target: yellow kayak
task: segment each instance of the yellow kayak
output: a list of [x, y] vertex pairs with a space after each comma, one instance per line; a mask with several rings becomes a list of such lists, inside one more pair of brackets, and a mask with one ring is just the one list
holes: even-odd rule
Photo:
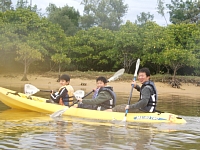
[[[31, 96], [27, 97], [25, 94], [21, 93], [17, 93], [14, 91], [4, 88], [0, 87], [0, 98], [1, 102], [10, 107], [16, 109], [23, 110], [36, 111], [34, 112], [46, 113], [51, 114], [59, 110], [66, 108], [66, 106], [56, 105], [58, 104], [46, 103], [46, 98], [43, 98], [35, 96]], [[156, 113], [128, 113], [127, 116], [126, 121], [129, 122], [136, 122], [157, 123], [163, 123], [161, 122], [168, 123], [186, 123], [186, 121], [182, 118], [174, 114], [170, 113], [160, 113], [154, 112]], [[113, 120], [117, 120], [121, 121], [124, 117], [124, 113], [122, 112], [113, 112], [101, 111], [85, 109], [77, 108], [70, 107], [63, 115], [72, 116], [76, 117], [92, 119], [107, 120], [111, 121]]]

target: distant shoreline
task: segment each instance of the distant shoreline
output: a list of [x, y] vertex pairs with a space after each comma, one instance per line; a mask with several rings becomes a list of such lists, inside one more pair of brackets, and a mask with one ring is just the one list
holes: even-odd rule
[[[18, 75], [16, 76], [14, 75], [11, 77], [3, 75], [0, 76], [0, 86], [3, 87], [14, 87], [23, 88], [24, 84], [28, 83], [33, 85], [40, 89], [47, 90], [57, 90], [60, 86], [59, 82], [57, 82], [57, 76], [55, 79], [55, 76], [49, 77], [51, 76], [45, 76], [37, 74], [29, 74], [28, 77], [29, 81], [21, 81], [22, 75]], [[174, 88], [172, 88], [169, 84], [161, 82], [155, 82], [158, 92], [158, 94], [162, 95], [175, 94], [186, 96], [195, 97], [200, 97], [199, 90], [200, 92], [200, 86], [196, 86], [195, 84], [189, 83], [182, 83], [182, 85], [180, 89]], [[95, 79], [79, 78], [73, 78], [73, 75], [72, 75], [70, 84], [74, 87], [75, 91], [80, 89], [85, 90], [87, 93], [96, 87], [96, 83]], [[124, 80], [126, 81], [121, 80], [117, 80], [109, 83], [110, 86], [113, 86], [115, 92], [123, 93], [129, 95], [131, 87], [130, 85], [130, 81]], [[133, 95], [138, 95], [138, 92], [133, 92]], [[141, 85], [138, 81], [137, 84]]]

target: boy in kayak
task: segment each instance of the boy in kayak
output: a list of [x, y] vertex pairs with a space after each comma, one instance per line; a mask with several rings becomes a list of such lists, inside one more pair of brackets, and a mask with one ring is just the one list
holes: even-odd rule
[[[123, 106], [124, 106], [126, 111], [126, 109], [130, 109], [130, 112], [136, 113], [139, 112], [154, 112], [156, 111], [157, 97], [157, 91], [155, 86], [153, 82], [151, 81], [150, 80], [150, 70], [147, 68], [142, 68], [139, 70], [138, 79], [141, 82], [142, 86], [137, 85], [135, 81], [132, 81], [131, 87], [132, 86], [134, 86], [135, 89], [140, 92], [140, 97], [139, 101], [134, 104], [130, 105], [131, 106], [127, 105], [126, 104], [126, 108], [124, 104]], [[112, 111], [116, 111], [116, 112], [120, 111], [120, 112], [125, 110], [120, 108], [122, 108], [122, 106], [119, 105], [112, 109]]]
[[104, 110], [111, 109], [115, 106], [116, 102], [116, 96], [114, 92], [113, 91], [112, 87], [108, 87], [107, 84], [107, 79], [104, 77], [98, 77], [96, 80], [97, 85], [98, 89], [99, 87], [98, 92], [93, 99], [83, 99], [79, 98], [77, 99], [80, 103], [78, 104], [78, 108], [90, 109], [99, 110]]
[[52, 90], [51, 96], [51, 100], [55, 101], [54, 102], [59, 104], [62, 105], [68, 106], [72, 104], [73, 102], [73, 95], [74, 91], [73, 87], [69, 84], [70, 82], [70, 77], [66, 74], [64, 74], [60, 76], [60, 82], [61, 86], [59, 90], [57, 91], [59, 92], [54, 93]]

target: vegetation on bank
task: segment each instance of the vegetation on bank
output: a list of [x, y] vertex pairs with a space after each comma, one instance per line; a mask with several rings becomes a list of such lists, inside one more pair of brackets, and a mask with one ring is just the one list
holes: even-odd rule
[[[151, 80], [155, 82], [160, 82], [168, 84], [170, 84], [175, 88], [180, 88], [182, 83], [190, 83], [196, 86], [200, 86], [200, 77], [198, 76], [183, 76], [177, 75], [176, 78], [177, 83], [178, 81], [178, 86], [174, 86], [172, 83], [172, 78], [174, 77], [170, 74], [158, 74], [154, 75], [151, 75]], [[101, 76], [105, 76], [106, 78], [110, 78], [116, 72], [107, 72], [99, 71], [101, 72], [93, 71], [68, 71], [66, 72], [61, 72], [61, 74], [65, 73], [69, 75], [72, 79], [75, 78], [85, 79], [94, 80], [98, 77]], [[59, 76], [57, 72], [47, 72], [43, 73], [40, 73], [30, 74], [30, 76], [34, 75], [36, 78], [40, 76], [45, 77], [51, 78], [55, 78], [55, 81], [58, 81]], [[133, 78], [133, 74], [124, 73], [120, 78], [115, 81], [115, 82], [122, 81], [131, 81]], [[16, 73], [12, 74], [8, 73], [10, 74], [4, 74], [0, 75], [0, 77], [12, 78], [16, 78], [20, 76], [22, 76], [22, 74]]]
[[[149, 67], [153, 74], [165, 73], [172, 74], [171, 84], [176, 87], [180, 87], [180, 81], [174, 76], [179, 75], [200, 75], [200, 41], [200, 20], [199, 16], [200, 12], [199, 8], [200, 2], [196, 1], [193, 2], [188, 0], [184, 2], [176, 0], [172, 0], [171, 4], [167, 5], [170, 13], [170, 21], [173, 23], [164, 27], [159, 25], [153, 21], [153, 16], [148, 13], [142, 13], [135, 22], [126, 21], [124, 24], [122, 19], [128, 10], [128, 7], [123, 0], [116, 1], [116, 0], [105, 1], [93, 0], [83, 0], [82, 3], [85, 7], [83, 16], [72, 7], [66, 6], [62, 7], [58, 7], [53, 4], [49, 4], [47, 8], [47, 16], [42, 15], [39, 11], [36, 6], [33, 7], [23, 0], [20, 0], [15, 8], [11, 7], [11, 3], [3, 3], [0, 7], [0, 73], [11, 71], [23, 71], [24, 73], [22, 80], [28, 80], [27, 73], [37, 72], [58, 71], [58, 72], [79, 70], [82, 71], [115, 71], [121, 68], [125, 68], [126, 73], [133, 73], [136, 60], [139, 58], [141, 59], [141, 66]], [[158, 11], [164, 18], [164, 5], [162, 0], [159, 0]], [[187, 71], [181, 72], [180, 69], [184, 69]]]

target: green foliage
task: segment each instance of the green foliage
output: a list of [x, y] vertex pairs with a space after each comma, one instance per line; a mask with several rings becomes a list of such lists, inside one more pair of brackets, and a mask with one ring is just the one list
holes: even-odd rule
[[193, 0], [188, 0], [184, 1], [180, 0], [171, 0], [171, 4], [167, 4], [167, 8], [169, 9], [170, 19], [170, 20], [173, 24], [186, 23], [197, 23], [200, 19], [200, 15], [199, 17], [200, 11], [200, 1], [196, 0], [192, 1]]
[[116, 58], [118, 59], [117, 63], [120, 63], [125, 68], [126, 72], [129, 72], [130, 68], [135, 61], [141, 56], [142, 52], [141, 47], [142, 49], [142, 40], [140, 34], [140, 30], [139, 26], [128, 21], [127, 21], [125, 25], [122, 25], [119, 31], [115, 33], [115, 40]]
[[82, 3], [80, 4], [84, 5], [84, 13], [82, 17], [81, 18], [81, 24], [83, 29], [87, 29], [91, 27], [97, 26], [108, 29], [113, 30], [118, 30], [123, 21], [122, 19], [126, 13], [127, 11], [128, 6], [124, 4], [123, 0], [100, 0], [102, 1], [96, 0], [82, 0]]
[[0, 0], [0, 12], [4, 12], [8, 10], [11, 10], [11, 4], [12, 4], [11, 0]]
[[157, 11], [160, 15], [164, 17], [165, 20], [167, 25], [168, 25], [167, 20], [165, 14], [164, 0], [159, 0], [157, 1], [158, 5], [157, 3], [158, 6], [157, 7], [158, 11]]
[[73, 58], [73, 62], [77, 64], [80, 68], [79, 69], [89, 68], [92, 69], [98, 69], [103, 68], [101, 69], [107, 70], [107, 68], [101, 66], [110, 65], [108, 64], [112, 65], [112, 61], [114, 64], [113, 58], [111, 53], [114, 41], [114, 37], [113, 33], [109, 30], [107, 29], [103, 29], [99, 27], [93, 27], [86, 31], [83, 30], [78, 32], [77, 33], [72, 39], [72, 51], [70, 56]]
[[[118, 28], [110, 28], [113, 22], [119, 23], [123, 14], [116, 20], [108, 20], [112, 15], [123, 10], [118, 10], [121, 1], [93, 1], [83, 1], [88, 2], [85, 9], [84, 16], [90, 22], [84, 22], [93, 27], [86, 30], [78, 30], [78, 12], [71, 7], [66, 6], [59, 8], [52, 4], [47, 8], [48, 13], [48, 18], [40, 16], [37, 12], [32, 10], [29, 6], [24, 8], [18, 8], [15, 10], [8, 10], [0, 13], [0, 70], [20, 70], [24, 70], [25, 77], [27, 72], [58, 70], [59, 72], [67, 70], [78, 70], [85, 71], [89, 70], [102, 71], [115, 71], [123, 67], [129, 72], [134, 69], [134, 65], [137, 58], [141, 58], [141, 66], [147, 66], [156, 73], [161, 72], [172, 70], [174, 71], [174, 78], [179, 69], [183, 67], [192, 68], [196, 72], [188, 72], [198, 74], [200, 55], [200, 24], [188, 24], [182, 23], [169, 25], [165, 27], [160, 26], [154, 22], [150, 21], [146, 21], [141, 25], [127, 21], [124, 25], [116, 24], [113, 26]], [[106, 10], [108, 18], [105, 17], [105, 13], [98, 13]], [[99, 21], [97, 25], [93, 23]], [[124, 9], [126, 5], [122, 4]], [[66, 23], [71, 22], [70, 25]], [[19, 62], [23, 64], [22, 66]]]
[[154, 17], [154, 15], [151, 15], [149, 11], [148, 13], [143, 12], [139, 14], [141, 15], [139, 17], [137, 14], [137, 18], [136, 23], [138, 24], [142, 24], [140, 25], [144, 24], [149, 21], [153, 21]]
[[67, 5], [61, 8], [59, 8], [55, 5], [53, 4], [49, 4], [49, 8], [48, 6], [46, 9], [48, 13], [48, 18], [52, 23], [59, 24], [64, 31], [67, 36], [73, 35], [77, 32], [79, 25], [79, 18], [80, 16], [79, 11], [77, 11], [72, 7], [67, 6]]

